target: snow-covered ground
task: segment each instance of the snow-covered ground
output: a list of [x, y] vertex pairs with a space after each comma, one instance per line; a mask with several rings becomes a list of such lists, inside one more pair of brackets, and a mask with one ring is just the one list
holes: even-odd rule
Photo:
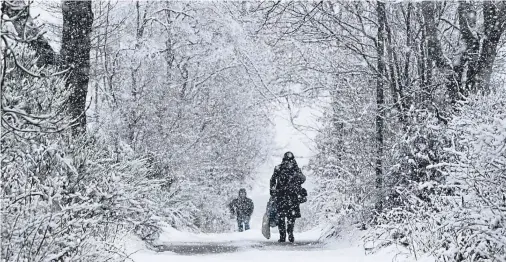
[[[263, 262], [276, 261], [288, 261], [292, 262], [303, 261], [343, 261], [381, 262], [402, 261], [415, 261], [412, 257], [406, 254], [402, 248], [391, 246], [371, 255], [366, 252], [360, 239], [360, 232], [351, 232], [334, 242], [323, 245], [312, 244], [318, 240], [319, 234], [318, 230], [296, 234], [297, 242], [310, 244], [304, 245], [280, 244], [276, 242], [276, 234], [270, 241], [263, 238], [258, 228], [254, 228], [249, 231], [241, 233], [237, 232], [224, 234], [192, 234], [169, 229], [164, 233], [159, 244], [172, 245], [179, 248], [186, 247], [197, 248], [202, 245], [210, 247], [232, 247], [231, 251], [222, 248], [217, 253], [196, 251], [195, 253], [187, 250], [181, 254], [182, 250], [159, 252], [149, 250], [139, 241], [133, 242], [129, 248], [132, 253], [131, 259], [136, 262], [180, 261], [184, 262], [205, 261], [259, 261]], [[417, 261], [434, 261], [430, 258], [424, 257]]]

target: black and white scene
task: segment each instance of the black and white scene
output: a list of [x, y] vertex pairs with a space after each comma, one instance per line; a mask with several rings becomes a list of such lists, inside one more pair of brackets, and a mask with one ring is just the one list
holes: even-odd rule
[[292, 262], [506, 262], [506, 1], [484, 0], [401, 1], [397, 0], [0, 0], [0, 93], [1, 97], [0, 162], [0, 262], [227, 262], [231, 261]]

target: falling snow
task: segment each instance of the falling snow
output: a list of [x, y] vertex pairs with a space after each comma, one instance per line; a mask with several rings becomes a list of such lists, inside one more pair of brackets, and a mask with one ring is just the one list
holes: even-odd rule
[[1, 110], [1, 261], [7, 261], [314, 261], [506, 261], [506, 103], [503, 36], [506, 25], [506, 2], [300, 1], [46, 1], [2, 0], [0, 60]]

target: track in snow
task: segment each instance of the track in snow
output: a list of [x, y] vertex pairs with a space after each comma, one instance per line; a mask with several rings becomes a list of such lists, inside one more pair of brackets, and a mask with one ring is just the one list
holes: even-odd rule
[[203, 255], [238, 252], [249, 250], [263, 250], [268, 251], [272, 250], [287, 251], [315, 251], [324, 249], [324, 244], [314, 241], [303, 241], [292, 243], [280, 243], [273, 241], [256, 241], [252, 242], [227, 242], [205, 243], [192, 242], [171, 244], [156, 247], [158, 252], [165, 252], [167, 251], [175, 253], [179, 255]]

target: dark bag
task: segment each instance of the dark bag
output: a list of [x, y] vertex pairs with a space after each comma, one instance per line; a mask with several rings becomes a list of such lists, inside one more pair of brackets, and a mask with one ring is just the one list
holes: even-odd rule
[[300, 187], [299, 191], [297, 195], [297, 198], [299, 203], [303, 203], [307, 202], [307, 190], [304, 188]]
[[272, 196], [267, 203], [267, 207], [266, 214], [267, 212], [270, 227], [276, 227], [278, 218], [277, 209], [274, 198]]

